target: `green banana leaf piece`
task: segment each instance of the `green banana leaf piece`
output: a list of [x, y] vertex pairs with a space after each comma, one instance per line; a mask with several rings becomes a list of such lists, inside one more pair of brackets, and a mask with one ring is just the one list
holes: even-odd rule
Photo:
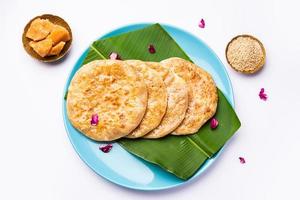
[[[137, 156], [152, 163], [156, 164], [180, 178], [185, 180], [190, 178], [205, 162], [221, 149], [228, 140], [237, 130], [241, 125], [239, 120], [233, 109], [225, 97], [220, 90], [218, 90], [219, 98], [217, 111], [215, 116], [219, 122], [219, 126], [213, 130], [210, 127], [208, 122], [195, 134], [187, 136], [176, 136], [170, 135], [160, 139], [150, 140], [152, 139], [128, 139], [124, 138], [117, 141], [124, 149]], [[192, 61], [186, 54], [163, 28], [158, 24], [154, 24], [142, 29], [103, 39], [94, 42], [90, 47], [87, 55], [83, 63], [85, 64], [98, 59], [108, 59], [111, 52], [116, 52], [120, 55], [122, 59], [136, 59], [148, 61], [159, 61], [171, 57], [180, 57]], [[148, 48], [149, 44], [155, 44], [155, 50], [160, 53], [151, 54], [148, 52]]]
[[[172, 57], [179, 57], [187, 60], [191, 60], [190, 59], [177, 43], [171, 37], [159, 24], [154, 24], [146, 28], [112, 37], [96, 41], [90, 46], [90, 50], [88, 54], [83, 63], [84, 64], [88, 63], [91, 61], [99, 59], [108, 59], [111, 52], [116, 52], [120, 55], [123, 60], [131, 59], [135, 59], [147, 61], [156, 61], [158, 62], [164, 59]], [[160, 53], [151, 54], [148, 52], [148, 48], [149, 44], [155, 44], [155, 50]]]

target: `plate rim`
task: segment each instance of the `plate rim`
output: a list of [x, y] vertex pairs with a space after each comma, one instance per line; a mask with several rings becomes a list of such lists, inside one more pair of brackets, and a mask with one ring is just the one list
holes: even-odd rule
[[[191, 178], [182, 182], [166, 186], [157, 187], [153, 188], [151, 186], [147, 188], [135, 186], [127, 185], [122, 182], [118, 182], [109, 177], [102, 174], [97, 171], [94, 166], [91, 165], [87, 160], [81, 153], [71, 138], [70, 133], [67, 126], [67, 120], [65, 116], [65, 95], [67, 91], [69, 84], [69, 80], [72, 73], [73, 73], [74, 67], [83, 62], [83, 60], [87, 54], [89, 49], [90, 44], [83, 52], [80, 56], [76, 61], [68, 74], [63, 91], [62, 98], [62, 112], [64, 123], [65, 130], [72, 146], [81, 160], [95, 173], [103, 178], [108, 182], [127, 188], [135, 190], [144, 191], [158, 191], [170, 189], [179, 187], [188, 184], [192, 182], [197, 178], [213, 164], [215, 160], [220, 156], [226, 146], [228, 142], [211, 158], [206, 161], [196, 172]], [[183, 33], [198, 40], [205, 45], [208, 50], [210, 51], [221, 65], [224, 73], [228, 82], [229, 90], [229, 94], [225, 95], [225, 96], [234, 109], [235, 105], [234, 96], [231, 80], [224, 64], [217, 55], [208, 44], [198, 37], [191, 33], [183, 29], [176, 26], [165, 23], [159, 23], [163, 28], [167, 28], [174, 29]], [[126, 32], [134, 31], [147, 26], [156, 23], [148, 22], [143, 23], [133, 23], [114, 28], [108, 31], [98, 38], [94, 41], [105, 38], [118, 31], [125, 29], [129, 29]], [[206, 168], [200, 173], [202, 167]], [[172, 37], [175, 41], [177, 40]], [[208, 163], [208, 161], [212, 161]]]

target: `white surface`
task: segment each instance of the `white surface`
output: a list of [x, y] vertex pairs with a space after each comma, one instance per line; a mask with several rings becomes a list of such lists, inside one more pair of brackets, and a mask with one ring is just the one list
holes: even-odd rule
[[[300, 107], [300, 54], [299, 1], [264, 1], [258, 0], [246, 1], [180, 1], [169, 3], [161, 0], [135, 1], [116, 0], [91, 2], [87, 0], [76, 2], [56, 0], [46, 1], [28, 1], [0, 0], [0, 48], [1, 62], [0, 89], [1, 93], [0, 104], [1, 137], [0, 142], [0, 199], [49, 199], [53, 200], [62, 199], [143, 199], [228, 199], [233, 200], [252, 199], [300, 199], [299, 189], [300, 169], [299, 153], [300, 149], [299, 115]], [[245, 76], [237, 73], [226, 65], [233, 84], [237, 112], [242, 123], [242, 127], [213, 166], [202, 176], [192, 183], [183, 187], [161, 192], [139, 192], [125, 189], [110, 183], [95, 174], [81, 161], [71, 146], [64, 129], [61, 108], [63, 87], [70, 71], [77, 59], [88, 45], [99, 36], [117, 27], [136, 22], [158, 22], [171, 24], [185, 29], [201, 38], [213, 48], [224, 63], [226, 63], [224, 52], [227, 43], [233, 36], [243, 33], [250, 33], [262, 40], [267, 52], [267, 63], [263, 71], [254, 76]], [[56, 64], [44, 64], [34, 60], [27, 55], [22, 46], [21, 37], [24, 26], [31, 18], [44, 13], [58, 14], [70, 23], [74, 36], [73, 46], [69, 55], [63, 62]], [[264, 86], [269, 97], [267, 103], [258, 99], [258, 91]], [[202, 17], [206, 20], [206, 29], [198, 29], [197, 24]], [[245, 157], [247, 164], [241, 165], [238, 159], [239, 155]]]

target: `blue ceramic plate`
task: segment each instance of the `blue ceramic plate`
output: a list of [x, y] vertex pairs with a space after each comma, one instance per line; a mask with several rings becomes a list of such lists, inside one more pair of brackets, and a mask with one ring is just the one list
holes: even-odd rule
[[[161, 190], [171, 188], [185, 184], [198, 177], [216, 160], [221, 151], [218, 152], [214, 157], [209, 159], [188, 181], [184, 181], [169, 173], [157, 166], [132, 155], [126, 151], [116, 143], [113, 144], [113, 148], [108, 155], [99, 151], [99, 146], [101, 143], [89, 140], [74, 128], [73, 128], [68, 119], [66, 112], [66, 104], [64, 99], [63, 101], [63, 114], [65, 126], [70, 140], [74, 148], [84, 162], [99, 175], [116, 184], [129, 188], [139, 190]], [[183, 30], [169, 25], [162, 25], [165, 29], [176, 41], [196, 64], [200, 65], [212, 75], [219, 89], [221, 89], [224, 94], [232, 105], [234, 104], [232, 88], [230, 80], [223, 64], [217, 56], [203, 41]], [[100, 38], [105, 38], [142, 28], [150, 24], [135, 24], [123, 27], [122, 27], [110, 32]], [[87, 49], [77, 61], [68, 78], [64, 92], [66, 92], [72, 77], [81, 65], [87, 53]]]

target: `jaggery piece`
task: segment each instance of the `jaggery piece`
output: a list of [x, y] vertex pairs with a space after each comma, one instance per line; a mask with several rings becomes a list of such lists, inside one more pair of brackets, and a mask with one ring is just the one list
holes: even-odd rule
[[59, 55], [63, 48], [65, 44], [66, 43], [62, 41], [60, 42], [56, 45], [52, 47], [52, 48], [48, 54], [49, 55]]
[[47, 38], [51, 39], [53, 43], [53, 45], [55, 45], [62, 41], [65, 42], [69, 41], [71, 38], [70, 39], [70, 34], [67, 29], [61, 26], [57, 25], [55, 25], [53, 29], [50, 34], [49, 34]]
[[29, 44], [37, 54], [38, 54], [42, 57], [43, 57], [47, 56], [52, 47], [52, 40], [47, 38], [43, 40], [38, 42], [31, 41]]
[[55, 25], [52, 23], [47, 19], [44, 19], [38, 18], [33, 21], [32, 21], [28, 30], [26, 34], [26, 37], [31, 39], [35, 41], [38, 41], [43, 39], [47, 37], [54, 27]]

